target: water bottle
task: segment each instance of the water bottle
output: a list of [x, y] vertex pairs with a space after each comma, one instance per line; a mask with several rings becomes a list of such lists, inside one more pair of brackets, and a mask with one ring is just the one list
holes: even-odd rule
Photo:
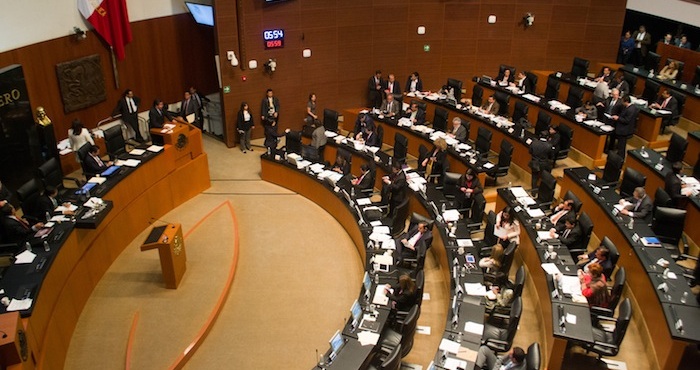
[[374, 277], [374, 282], [375, 284], [379, 284], [379, 275], [377, 272]]
[[47, 211], [45, 215], [47, 223], [48, 222], [49, 222], [51, 218], [51, 214]]
[[441, 208], [441, 213], [444, 214], [446, 210], [446, 206], [445, 203], [442, 203]]
[[355, 188], [353, 187], [351, 187], [351, 194], [350, 194], [353, 199], [355, 196]]
[[50, 246], [49, 243], [45, 240], [43, 242], [44, 251], [47, 252], [51, 251], [50, 250]]
[[32, 247], [30, 243], [29, 242], [25, 242], [25, 249], [30, 252], [32, 252]]
[[628, 229], [632, 230], [634, 227], [634, 218], [630, 217], [630, 220], [628, 224]]
[[460, 330], [457, 337], [457, 342], [461, 343], [463, 340], [463, 332]]
[[391, 167], [392, 165], [393, 157], [389, 157], [388, 165]]
[[680, 300], [680, 301], [682, 304], [686, 304], [688, 296], [688, 292], [684, 292], [681, 297]]
[[646, 154], [645, 146], [642, 146], [640, 152], [643, 156], [646, 156], [647, 152]]

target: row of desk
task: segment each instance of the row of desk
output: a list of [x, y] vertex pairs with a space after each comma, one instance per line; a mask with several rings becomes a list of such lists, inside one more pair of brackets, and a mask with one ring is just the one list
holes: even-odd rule
[[31, 265], [12, 265], [0, 283], [8, 295], [28, 290], [33, 303], [30, 309], [21, 311], [22, 319], [21, 326], [26, 334], [28, 358], [17, 366], [24, 369], [62, 369], [75, 326], [92, 291], [106, 271], [127, 245], [154, 220], [163, 215], [209, 187], [209, 177], [207, 155], [202, 152], [201, 133], [198, 129], [186, 132], [186, 143], [179, 147], [167, 144], [160, 153], [147, 152], [138, 158], [143, 162], [136, 168], [125, 167], [102, 184], [92, 189], [91, 195], [100, 197], [111, 206], [97, 216], [92, 224], [87, 219], [87, 228], [80, 228], [81, 218], [79, 213], [75, 223], [68, 221], [56, 225], [48, 238], [50, 250], [45, 252], [41, 246], [33, 248], [38, 257]]

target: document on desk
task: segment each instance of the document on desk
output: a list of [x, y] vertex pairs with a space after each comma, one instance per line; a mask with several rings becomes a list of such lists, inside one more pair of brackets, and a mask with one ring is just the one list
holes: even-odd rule
[[485, 296], [487, 292], [486, 288], [483, 284], [479, 283], [465, 283], [465, 288], [466, 294], [474, 296]]
[[526, 190], [522, 187], [513, 187], [511, 188], [510, 189], [511, 193], [517, 198], [524, 197], [529, 197], [529, 195]]
[[574, 276], [562, 275], [561, 278], [561, 283], [562, 291], [564, 294], [577, 295], [582, 295], [581, 288], [581, 284], [579, 280], [578, 276]]
[[51, 218], [50, 221], [55, 222], [65, 222], [70, 221], [70, 218], [67, 217], [63, 215], [56, 215]]
[[576, 315], [568, 313], [566, 315], [566, 322], [572, 324], [572, 325], [576, 325], [577, 319]]
[[115, 165], [119, 166], [136, 167], [142, 162], [139, 160], [133, 159], [129, 159], [127, 160], [117, 160], [115, 164]]
[[537, 231], [537, 237], [542, 240], [545, 240], [556, 239], [556, 233], [555, 236], [552, 236], [549, 231]]
[[370, 205], [371, 203], [371, 199], [369, 198], [358, 198], [357, 200], [356, 198], [356, 203], [361, 206]]
[[452, 210], [446, 210], [443, 214], [443, 219], [448, 222], [453, 222], [459, 220], [460, 216], [460, 215], [459, 211], [455, 209], [450, 209]]
[[35, 259], [37, 255], [30, 251], [26, 250], [15, 257], [15, 264], [28, 264], [32, 263]]
[[155, 145], [151, 145], [146, 149], [147, 151], [156, 153], [161, 151], [165, 148], [163, 146]]
[[129, 152], [130, 155], [134, 155], [139, 156], [144, 154], [145, 152], [145, 150], [143, 149], [134, 149]]
[[462, 369], [466, 369], [467, 367], [467, 362], [463, 360], [454, 358], [446, 358], [443, 366], [447, 369], [452, 370]]
[[381, 249], [388, 250], [395, 250], [396, 248], [396, 243], [394, 239], [390, 239], [383, 241], [381, 244]]
[[54, 212], [61, 212], [61, 213], [65, 211], [74, 211], [78, 209], [77, 205], [70, 204], [67, 206], [61, 205], [55, 208]]
[[465, 325], [465, 331], [479, 335], [483, 335], [484, 327], [484, 325], [479, 323], [468, 321]]
[[519, 203], [528, 206], [535, 205], [537, 202], [529, 196], [524, 196], [526, 197], [518, 197], [517, 200]]
[[377, 226], [373, 227], [372, 233], [390, 234], [391, 232], [390, 228], [387, 226], [381, 225], [383, 226]]
[[388, 304], [389, 300], [384, 291], [385, 287], [384, 285], [378, 285], [375, 290], [375, 293], [372, 302], [373, 304], [377, 304], [386, 306]]
[[473, 243], [471, 239], [457, 239], [457, 245], [460, 247], [473, 247]]
[[358, 333], [358, 340], [362, 346], [371, 345], [376, 345], [380, 336], [380, 334], [379, 333], [375, 333], [368, 331], [362, 331]]
[[538, 208], [533, 208], [535, 209], [527, 209], [527, 212], [530, 217], [536, 218], [545, 216], [544, 212], [542, 210]]
[[369, 239], [374, 241], [377, 242], [383, 242], [383, 241], [391, 239], [391, 236], [387, 234], [383, 233], [378, 233], [374, 232], [370, 234]]
[[12, 299], [9, 305], [7, 306], [6, 311], [10, 312], [11, 311], [16, 311], [29, 309], [32, 305], [34, 299], [28, 298], [20, 300], [18, 299]]
[[108, 178], [102, 177], [91, 177], [88, 181], [88, 183], [93, 183], [100, 184], [104, 183], [107, 179]]
[[495, 166], [494, 164], [490, 162], [487, 162], [483, 164], [483, 167], [487, 169], [490, 169], [494, 167]]
[[561, 273], [557, 266], [553, 263], [542, 263], [541, 266], [545, 272], [551, 275], [561, 274]]
[[450, 340], [444, 337], [441, 341], [439, 346], [439, 350], [442, 350], [450, 353], [455, 354], [459, 353], [460, 345], [460, 343], [455, 341]]
[[464, 360], [471, 362], [475, 362], [478, 354], [478, 352], [465, 347], [460, 347], [458, 354], [457, 352], [457, 357]]

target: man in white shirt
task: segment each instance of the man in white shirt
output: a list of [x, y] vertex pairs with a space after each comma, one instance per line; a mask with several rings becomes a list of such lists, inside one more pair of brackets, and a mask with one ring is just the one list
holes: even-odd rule
[[400, 240], [395, 240], [397, 255], [400, 262], [405, 257], [411, 258], [416, 256], [418, 253], [417, 247], [420, 245], [419, 242], [423, 242], [426, 248], [431, 244], [433, 239], [431, 231], [427, 229], [429, 225], [425, 222], [420, 222], [407, 233]]

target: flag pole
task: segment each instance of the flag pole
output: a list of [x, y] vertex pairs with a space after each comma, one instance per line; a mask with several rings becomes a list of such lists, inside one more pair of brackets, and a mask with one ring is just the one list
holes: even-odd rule
[[113, 73], [115, 80], [115, 84], [116, 90], [120, 88], [119, 80], [119, 76], [116, 61], [116, 59], [113, 47], [110, 44], [110, 50], [112, 66]]

